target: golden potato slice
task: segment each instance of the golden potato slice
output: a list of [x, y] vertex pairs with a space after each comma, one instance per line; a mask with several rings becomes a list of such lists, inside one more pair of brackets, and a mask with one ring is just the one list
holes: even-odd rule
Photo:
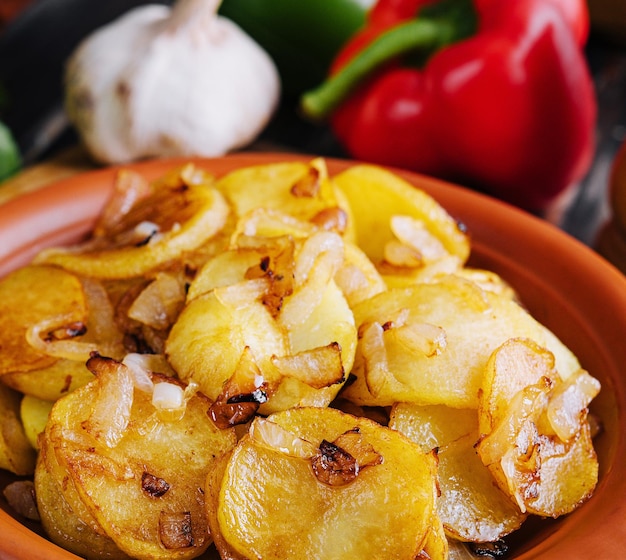
[[441, 493], [438, 503], [438, 512], [447, 532], [459, 540], [477, 542], [491, 542], [497, 540], [519, 528], [528, 516], [521, 512], [513, 500], [496, 485], [490, 470], [485, 467], [476, 452], [475, 445], [478, 438], [478, 431], [473, 431], [439, 449], [439, 474]]
[[209, 482], [213, 499], [207, 502], [212, 533], [216, 535], [215, 542], [226, 557], [250, 559], [327, 558], [340, 559], [401, 558], [414, 559], [425, 545], [434, 511], [436, 466], [434, 456], [425, 453], [399, 433], [366, 419], [352, 416], [333, 409], [297, 408], [254, 420], [249, 435], [242, 438], [228, 460], [216, 493], [217, 481]]
[[[104, 355], [120, 358], [125, 354], [122, 334], [115, 322], [113, 307], [104, 286], [94, 279], [80, 278], [82, 290], [78, 291], [75, 282], [71, 284], [76, 291], [68, 293], [69, 303], [73, 294], [79, 297], [80, 310], [86, 307], [86, 314], [81, 314], [81, 320], [69, 321], [58, 319], [54, 311], [50, 309], [46, 318], [42, 307], [42, 317], [25, 331], [25, 339], [30, 348], [38, 351], [52, 359], [52, 363], [41, 368], [6, 373], [3, 377], [4, 383], [25, 394], [44, 400], [53, 401], [81, 386], [93, 380], [93, 374], [84, 366], [91, 352], [96, 351]], [[73, 278], [72, 274], [55, 268], [50, 276], [53, 280], [56, 276]], [[43, 277], [49, 267], [39, 267]], [[59, 289], [64, 290], [64, 284], [60, 283]]]
[[394, 216], [406, 217], [416, 221], [418, 227], [423, 229], [422, 237], [427, 239], [429, 247], [440, 244], [447, 254], [456, 257], [463, 264], [467, 260], [470, 250], [469, 240], [462, 228], [432, 197], [391, 172], [373, 165], [355, 165], [333, 177], [333, 181], [345, 195], [355, 217], [356, 242], [377, 266], [384, 261], [386, 244], [398, 240], [391, 227], [391, 221]]
[[[303, 323], [286, 334], [264, 305], [255, 299], [249, 299], [244, 305], [235, 306], [220, 298], [220, 290], [214, 291], [192, 300], [182, 312], [169, 335], [166, 346], [166, 353], [173, 368], [182, 379], [198, 383], [204, 393], [214, 400], [221, 394], [224, 384], [234, 373], [245, 349], [248, 348], [258, 366], [261, 379], [274, 387], [267, 402], [260, 410], [265, 413], [298, 405], [327, 406], [337, 394], [345, 380], [344, 374], [351, 367], [356, 345], [356, 333], [351, 312], [338, 288], [332, 283], [322, 293], [321, 301]], [[283, 358], [325, 347], [332, 343], [338, 343], [341, 353], [340, 381], [334, 381], [327, 387], [317, 387], [314, 376], [309, 384], [290, 375], [285, 376], [276, 366], [274, 357]], [[237, 290], [238, 286], [226, 288], [231, 291]]]
[[454, 409], [444, 405], [420, 405], [408, 403], [397, 403], [392, 408], [389, 421], [389, 426], [401, 432], [419, 445], [425, 452], [433, 449], [447, 445], [473, 431], [477, 431], [478, 416], [476, 409]]
[[48, 367], [31, 371], [8, 373], [2, 377], [2, 381], [7, 385], [20, 392], [38, 399], [46, 400], [52, 402], [81, 386], [93, 381], [93, 375], [86, 367], [84, 361], [72, 360], [61, 358]]
[[477, 450], [484, 464], [488, 466], [501, 489], [516, 501], [521, 511], [553, 517], [571, 512], [590, 497], [598, 481], [598, 463], [591, 439], [586, 407], [600, 390], [599, 383], [585, 371], [579, 369], [563, 381], [554, 366], [554, 358], [548, 350], [527, 339], [511, 339], [494, 351], [486, 366], [479, 410], [481, 437]]
[[[288, 344], [286, 338], [265, 306], [255, 299], [256, 292], [246, 299], [245, 293], [239, 295], [244, 303], [240, 305], [231, 304], [219, 295], [218, 289], [193, 299], [183, 310], [170, 332], [166, 345], [166, 356], [179, 377], [187, 382], [194, 381], [211, 400], [216, 400], [220, 394], [224, 384], [234, 372], [246, 347], [248, 348], [259, 368], [263, 369], [273, 355], [285, 355], [288, 351]], [[224, 289], [233, 291], [246, 290], [243, 286], [236, 285]]]
[[334, 231], [341, 234], [350, 240], [354, 240], [352, 213], [344, 196], [329, 178], [324, 160], [319, 158], [308, 163], [300, 162], [288, 162], [247, 167], [233, 171], [217, 181], [216, 186], [224, 195], [234, 208], [237, 216], [242, 217], [260, 208], [279, 211], [301, 221], [310, 222], [320, 229]]
[[253, 267], [259, 266], [263, 258], [267, 257], [267, 252], [255, 247], [251, 248], [237, 248], [223, 252], [207, 261], [190, 284], [187, 294], [188, 302], [217, 288], [230, 286], [246, 280], [246, 272]]
[[436, 514], [431, 517], [430, 527], [421, 553], [416, 558], [416, 560], [449, 560], [449, 546], [447, 537], [445, 533], [444, 527], [439, 515]]
[[[234, 430], [218, 430], [207, 415], [211, 403], [201, 393], [185, 394], [183, 414], [164, 416], [162, 405], [157, 406], [157, 386], [166, 385], [175, 393], [183, 388], [170, 378], [153, 375], [154, 395], [138, 390], [127, 384], [128, 373], [123, 365], [112, 360], [96, 357], [93, 366], [97, 372], [96, 380], [61, 399], [53, 407], [42, 441], [48, 454], [52, 453], [65, 473], [64, 478], [56, 481], [63, 487], [73, 485], [77, 496], [68, 498], [70, 507], [78, 496], [92, 519], [77, 519], [77, 523], [96, 524], [95, 531], [111, 539], [123, 551], [133, 558], [192, 558], [201, 554], [210, 544], [204, 502], [204, 483], [215, 458], [234, 446], [236, 440]], [[57, 535], [63, 546], [72, 550], [73, 538], [63, 542], [63, 535]], [[44, 510], [53, 510], [53, 504], [44, 504]]]
[[20, 417], [24, 430], [26, 436], [31, 445], [35, 449], [39, 449], [38, 436], [44, 431], [53, 403], [49, 401], [27, 395], [21, 399], [20, 408]]
[[34, 472], [36, 457], [35, 450], [31, 445], [21, 422], [20, 409], [21, 395], [0, 382], [0, 467], [19, 475], [28, 475]]
[[[259, 411], [265, 414], [295, 406], [327, 406], [336, 396], [353, 364], [357, 338], [353, 314], [334, 278], [343, 261], [343, 240], [337, 233], [315, 231], [311, 236], [296, 242], [282, 236], [273, 240], [247, 241], [251, 244], [244, 249], [234, 249], [208, 262], [192, 285], [188, 303], [170, 332], [165, 351], [174, 369], [183, 380], [195, 380], [211, 399], [222, 401], [224, 384], [234, 375], [246, 348], [258, 368], [259, 382], [255, 389], [262, 389], [265, 395]], [[339, 351], [340, 362], [325, 360], [324, 367], [334, 363], [332, 371], [320, 373], [321, 362], [317, 359], [324, 348], [336, 347]], [[293, 365], [286, 364], [289, 356], [298, 363], [299, 375], [295, 375]], [[234, 269], [224, 273], [222, 265], [232, 263]], [[325, 386], [320, 386], [319, 379], [324, 379]]]
[[108, 537], [81, 499], [71, 478], [67, 474], [64, 467], [59, 464], [53, 447], [50, 441], [44, 438], [38, 456], [35, 474], [35, 489], [38, 509], [43, 527], [50, 540], [83, 558], [124, 560], [131, 558], [119, 549], [112, 539]]
[[268, 307], [273, 315], [277, 315], [284, 297], [293, 292], [294, 258], [296, 241], [281, 229], [277, 236], [270, 238], [242, 235], [231, 243], [231, 249], [220, 254], [209, 260], [200, 270], [189, 287], [187, 301], [216, 288], [226, 287], [241, 283], [247, 280], [264, 279], [266, 284], [266, 293], [262, 294], [262, 300]]
[[53, 264], [82, 275], [106, 279], [128, 278], [143, 275], [189, 251], [197, 249], [221, 231], [226, 223], [230, 210], [222, 195], [207, 184], [162, 185], [149, 197], [142, 199], [112, 231], [108, 230], [79, 247], [46, 249], [36, 257], [35, 262]]
[[438, 471], [440, 494], [437, 504], [438, 514], [448, 535], [459, 540], [475, 542], [489, 542], [494, 541], [519, 528], [526, 518], [512, 499], [498, 488], [489, 469], [484, 466], [474, 448], [478, 438], [478, 415], [475, 409], [454, 409], [441, 405], [423, 406], [399, 402], [392, 409], [389, 426], [399, 431], [426, 450], [438, 449]]
[[299, 379], [288, 375], [281, 378], [281, 382], [275, 394], [260, 408], [259, 412], [266, 414], [295, 406], [328, 406], [344, 385], [353, 362], [356, 346], [356, 331], [351, 312], [340, 290], [331, 282], [324, 291], [320, 302], [304, 323], [288, 332], [289, 350], [291, 356], [304, 355], [329, 347], [333, 347], [339, 349], [339, 363], [335, 362], [331, 370], [326, 372], [329, 378], [334, 380], [328, 386], [315, 388], [315, 378], [319, 375], [312, 371], [308, 381], [304, 376]]
[[551, 333], [518, 304], [505, 295], [483, 290], [473, 282], [450, 274], [436, 282], [389, 290], [358, 304], [353, 309], [360, 336], [353, 371], [357, 380], [347, 388], [344, 396], [358, 404], [387, 406], [401, 401], [422, 404], [444, 404], [458, 408], [477, 408], [484, 368], [492, 351], [512, 336], [523, 336], [534, 339], [550, 348], [556, 356], [559, 371], [570, 373], [580, 367], [574, 355]]
[[[31, 265], [18, 269], [0, 281], [0, 332], [2, 336], [0, 359], [0, 376], [12, 372], [22, 372], [44, 368], [55, 363], [57, 358], [29, 344], [26, 333], [45, 322], [50, 322], [51, 331], [67, 325], [83, 323], [88, 315], [84, 292], [79, 279], [73, 274], [55, 267]], [[47, 335], [52, 339], [58, 337], [52, 332]]]
[[497, 348], [487, 362], [481, 386], [481, 393], [479, 403], [479, 428], [482, 434], [489, 434], [508, 414], [511, 403], [515, 396], [528, 386], [542, 386], [543, 390], [546, 395], [552, 385], [561, 379], [556, 367], [554, 355], [546, 348], [529, 339], [519, 338], [511, 338]]

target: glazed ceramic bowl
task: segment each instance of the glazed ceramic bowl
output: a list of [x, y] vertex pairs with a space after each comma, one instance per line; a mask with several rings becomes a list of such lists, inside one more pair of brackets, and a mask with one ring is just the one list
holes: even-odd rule
[[[593, 410], [600, 418], [605, 431], [595, 440], [601, 468], [599, 484], [592, 499], [570, 515], [560, 519], [529, 521], [510, 541], [510, 558], [531, 559], [580, 559], [592, 556], [601, 559], [622, 558], [626, 548], [626, 370], [626, 280], [618, 271], [589, 249], [547, 223], [509, 206], [473, 192], [418, 175], [401, 173], [409, 181], [431, 194], [456, 218], [465, 224], [471, 236], [473, 248], [471, 264], [496, 271], [511, 283], [534, 316], [554, 331], [577, 355], [585, 368], [602, 383], [602, 391], [593, 404]], [[103, 169], [75, 176], [13, 200], [0, 207], [0, 276], [25, 263], [44, 246], [74, 242], [89, 231], [112, 186], [116, 169]], [[19, 520], [0, 496], [0, 559], [61, 560], [76, 557], [48, 542], [35, 524]], [[242, 166], [295, 159], [300, 156], [282, 154], [239, 154], [223, 158], [197, 161], [198, 165], [218, 175]], [[161, 160], [142, 163], [132, 166], [149, 178], [158, 176], [179, 164], [180, 160]], [[333, 173], [351, 164], [346, 161], [328, 160], [329, 169]], [[0, 480], [1, 488], [12, 478], [5, 472]]]

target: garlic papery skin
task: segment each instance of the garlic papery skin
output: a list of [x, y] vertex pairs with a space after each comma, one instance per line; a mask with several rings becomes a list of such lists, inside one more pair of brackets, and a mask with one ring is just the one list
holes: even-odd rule
[[233, 22], [216, 14], [220, 0], [179, 0], [174, 6], [148, 5], [138, 7], [88, 36], [68, 60], [65, 78], [65, 102], [67, 114], [93, 158], [102, 163], [123, 163], [149, 157], [188, 156], [215, 157], [250, 144], [268, 123], [280, 99], [280, 81], [277, 69], [268, 54]]

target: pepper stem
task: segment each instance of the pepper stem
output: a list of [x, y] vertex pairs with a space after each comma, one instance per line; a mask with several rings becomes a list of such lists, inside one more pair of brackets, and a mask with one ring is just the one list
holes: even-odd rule
[[418, 51], [424, 54], [429, 54], [444, 46], [472, 35], [476, 29], [477, 19], [472, 0], [441, 0], [422, 9], [416, 18], [400, 24], [382, 33], [335, 74], [330, 77], [317, 88], [305, 93], [301, 99], [301, 108], [306, 116], [319, 120], [326, 118], [373, 72], [389, 61], [407, 53]]
[[430, 50], [440, 43], [442, 32], [442, 22], [425, 19], [413, 19], [384, 32], [335, 74], [329, 78], [318, 87], [304, 94], [301, 100], [301, 108], [307, 116], [313, 119], [323, 119], [330, 115], [353, 91], [360, 83], [374, 71], [390, 60], [399, 56], [419, 49]]

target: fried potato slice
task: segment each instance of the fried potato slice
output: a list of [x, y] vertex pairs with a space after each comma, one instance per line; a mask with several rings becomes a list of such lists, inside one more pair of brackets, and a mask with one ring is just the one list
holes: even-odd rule
[[[219, 296], [219, 291], [212, 291], [192, 300], [183, 310], [170, 332], [166, 345], [166, 356], [179, 377], [187, 382], [194, 381], [211, 400], [216, 400], [221, 392], [224, 384], [234, 372], [246, 347], [248, 348], [260, 369], [264, 368], [273, 355], [284, 355], [289, 351], [286, 338], [265, 306], [254, 298], [244, 299], [246, 294], [239, 294], [245, 304], [241, 305], [232, 305]], [[241, 286], [236, 285], [234, 289], [246, 290]]]
[[29, 475], [34, 472], [36, 457], [35, 450], [31, 445], [21, 422], [20, 409], [21, 395], [0, 382], [0, 468], [8, 470], [18, 475]]
[[482, 463], [474, 447], [478, 437], [477, 431], [473, 431], [439, 449], [439, 472], [441, 495], [438, 504], [438, 511], [447, 533], [461, 541], [482, 542], [493, 542], [518, 529], [527, 517], [508, 496], [495, 484], [492, 474]]
[[430, 527], [422, 550], [415, 560], [449, 560], [449, 546], [448, 541], [443, 524], [438, 514], [436, 514], [431, 517]]
[[36, 398], [52, 402], [93, 380], [93, 375], [86, 367], [84, 361], [72, 360], [60, 358], [48, 367], [30, 371], [9, 373], [5, 374], [1, 379], [5, 384], [22, 393]]
[[[310, 236], [296, 241], [284, 236], [271, 239], [239, 239], [244, 247], [236, 247], [208, 262], [191, 285], [187, 304], [169, 334], [165, 351], [175, 371], [184, 381], [194, 380], [211, 399], [220, 401], [225, 383], [234, 376], [246, 350], [258, 369], [259, 382], [253, 390], [260, 388], [268, 398], [262, 402], [259, 411], [266, 414], [294, 406], [327, 406], [337, 394], [353, 364], [356, 347], [356, 329], [352, 312], [341, 290], [337, 287], [334, 278], [344, 261], [343, 240], [337, 233], [315, 232]], [[340, 361], [331, 359], [319, 360], [325, 348], [337, 348]], [[293, 360], [298, 363], [299, 375], [294, 374]], [[320, 373], [318, 369], [332, 365], [332, 370]]]
[[477, 408], [484, 368], [492, 351], [512, 336], [523, 336], [534, 339], [550, 348], [556, 356], [561, 371], [568, 375], [580, 367], [575, 355], [547, 329], [507, 295], [483, 290], [472, 281], [449, 274], [435, 282], [388, 290], [356, 305], [353, 309], [360, 336], [353, 371], [357, 380], [346, 389], [344, 396], [358, 404], [388, 406], [401, 401], [422, 404], [444, 404], [458, 408]]
[[26, 436], [31, 445], [35, 449], [39, 449], [38, 437], [45, 429], [49, 415], [53, 402], [37, 398], [26, 394], [21, 400], [20, 407], [20, 417], [24, 430]]
[[461, 264], [465, 264], [470, 252], [469, 240], [463, 229], [436, 200], [422, 190], [412, 185], [397, 175], [376, 166], [368, 165], [356, 165], [334, 176], [333, 181], [345, 195], [355, 217], [356, 242], [376, 265], [380, 265], [385, 259], [385, 250], [388, 244], [397, 240], [391, 225], [392, 217], [397, 216], [422, 230], [421, 236], [426, 240], [428, 246], [440, 246], [446, 254], [456, 257]]
[[[322, 293], [320, 302], [298, 328], [288, 333], [283, 330], [264, 305], [254, 298], [236, 306], [221, 298], [219, 291], [213, 291], [195, 299], [186, 306], [171, 330], [166, 345], [166, 354], [173, 368], [183, 380], [196, 382], [213, 401], [221, 394], [224, 384], [234, 373], [245, 350], [249, 349], [258, 367], [262, 382], [267, 382], [273, 387], [268, 402], [262, 408], [263, 413], [298, 405], [327, 406], [337, 394], [345, 380], [344, 374], [352, 364], [356, 345], [356, 331], [351, 313], [340, 290], [332, 283]], [[277, 365], [277, 359], [300, 354], [327, 346], [336, 342], [341, 353], [339, 377], [327, 387], [315, 386], [316, 371], [309, 385], [305, 380], [283, 375]], [[226, 288], [231, 291], [244, 288], [237, 286]]]
[[289, 330], [287, 334], [289, 354], [295, 356], [314, 352], [318, 349], [334, 346], [339, 352], [339, 362], [326, 372], [334, 381], [328, 386], [316, 388], [314, 380], [318, 374], [313, 371], [309, 374], [311, 381], [306, 381], [305, 375], [298, 379], [291, 376], [281, 376], [281, 383], [277, 391], [259, 411], [266, 414], [294, 406], [328, 406], [337, 395], [347, 379], [347, 374], [353, 365], [357, 341], [357, 334], [352, 313], [340, 289], [332, 281], [322, 290], [319, 302], [303, 322]]
[[56, 305], [54, 297], [46, 304], [45, 291], [40, 295], [44, 298], [23, 315], [32, 315], [33, 310], [40, 309], [40, 318], [30, 317], [32, 322], [23, 334], [29, 352], [36, 351], [48, 357], [49, 364], [39, 368], [20, 370], [4, 374], [2, 378], [5, 384], [27, 395], [44, 400], [53, 401], [81, 386], [93, 380], [93, 374], [84, 366], [91, 352], [96, 351], [102, 354], [120, 358], [124, 355], [123, 335], [115, 323], [113, 307], [105, 288], [97, 280], [77, 277], [70, 273], [54, 267], [48, 275], [49, 266], [33, 267], [45, 285], [46, 279], [59, 281], [55, 290], [68, 289], [66, 306], [76, 299], [76, 316], [68, 312], [64, 317], [56, 315], [65, 308], [54, 309], [45, 305]]
[[494, 351], [486, 366], [479, 408], [479, 424], [482, 435], [477, 450], [484, 464], [488, 466], [501, 489], [516, 501], [521, 511], [544, 516], [556, 517], [571, 512], [590, 497], [598, 481], [598, 462], [591, 439], [587, 406], [600, 390], [599, 382], [580, 368], [563, 381], [550, 351], [531, 340], [518, 338], [507, 341]]
[[354, 241], [354, 227], [351, 209], [342, 192], [337, 189], [333, 180], [329, 179], [326, 165], [323, 159], [317, 158], [308, 163], [300, 162], [287, 162], [247, 167], [233, 171], [217, 181], [216, 186], [234, 208], [237, 217], [242, 217], [261, 208], [266, 210], [277, 211], [296, 219], [313, 224], [319, 229], [337, 232], [349, 240]]
[[[60, 480], [56, 469], [49, 472], [46, 461], [40, 461], [35, 477], [36, 485], [69, 487], [75, 489], [74, 494], [64, 496], [72, 510], [77, 499], [82, 504], [77, 511], [88, 511], [87, 519], [76, 518], [76, 526], [88, 524], [98, 535], [104, 535], [129, 556], [136, 558], [193, 558], [201, 554], [211, 542], [207, 529], [203, 490], [206, 478], [215, 458], [235, 445], [235, 430], [218, 430], [208, 416], [209, 400], [200, 393], [190, 394], [185, 403], [184, 414], [164, 416], [153, 402], [155, 398], [148, 393], [134, 389], [122, 364], [103, 358], [93, 358], [98, 374], [95, 381], [56, 401], [41, 442], [48, 455], [52, 454], [64, 473]], [[51, 538], [72, 551], [75, 540], [70, 536], [66, 539], [53, 528], [59, 522], [54, 503], [45, 502], [53, 498], [49, 491], [41, 496], [45, 528], [52, 527]], [[156, 386], [162, 384], [180, 387], [174, 379], [152, 375]], [[45, 478], [52, 473], [52, 483]]]
[[423, 452], [402, 435], [367, 419], [355, 417], [333, 409], [297, 408], [254, 420], [249, 434], [242, 438], [223, 468], [223, 475], [208, 482], [211, 498], [207, 502], [212, 533], [216, 535], [215, 541], [223, 557], [250, 559], [329, 558], [340, 559], [401, 558], [414, 559], [425, 545], [435, 507], [435, 460], [432, 454]]
[[100, 525], [82, 501], [72, 480], [67, 474], [64, 467], [59, 464], [52, 443], [44, 437], [39, 451], [34, 481], [38, 509], [43, 527], [50, 540], [83, 558], [104, 558], [116, 560], [124, 560], [131, 558], [121, 551], [112, 539], [108, 537]]
[[128, 278], [143, 275], [190, 251], [197, 249], [219, 233], [226, 224], [230, 210], [222, 195], [209, 185], [202, 183], [184, 182], [166, 183], [156, 185], [151, 195], [132, 208], [112, 229], [106, 230], [83, 245], [72, 248], [51, 248], [43, 251], [36, 257], [35, 262], [53, 264], [82, 275], [106, 279]]
[[447, 534], [458, 540], [474, 542], [489, 542], [497, 540], [520, 527], [527, 516], [521, 513], [514, 501], [498, 488], [489, 469], [484, 466], [474, 448], [478, 438], [478, 415], [476, 409], [453, 409], [443, 405], [424, 406], [398, 402], [392, 409], [389, 425], [407, 436], [425, 450], [437, 449], [439, 486], [441, 494], [437, 502], [437, 511]]
[[85, 296], [79, 278], [73, 274], [55, 267], [30, 265], [17, 270], [0, 281], [0, 332], [2, 336], [0, 359], [0, 376], [13, 372], [24, 372], [43, 368], [53, 364], [59, 359], [31, 345], [27, 339], [28, 331], [45, 322], [50, 323], [51, 330], [68, 325], [80, 323], [86, 321], [87, 311]]

